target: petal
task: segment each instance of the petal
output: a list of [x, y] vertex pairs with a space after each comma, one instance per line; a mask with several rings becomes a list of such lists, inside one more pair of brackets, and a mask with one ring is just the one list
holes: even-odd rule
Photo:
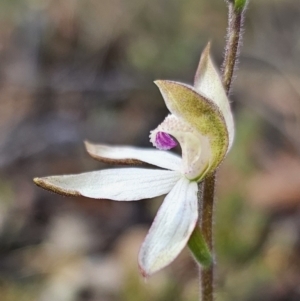
[[92, 157], [98, 160], [106, 163], [121, 164], [142, 164], [143, 162], [163, 168], [171, 170], [179, 170], [181, 165], [181, 159], [179, 156], [169, 152], [152, 149], [148, 148], [141, 148], [125, 146], [111, 146], [100, 144], [93, 144], [85, 141], [85, 145], [88, 152]]
[[198, 188], [196, 182], [191, 182], [185, 178], [181, 178], [166, 197], [156, 216], [154, 221], [142, 245], [139, 255], [139, 266], [144, 277], [148, 276], [156, 272], [171, 263], [178, 255], [187, 243], [188, 240], [195, 227], [198, 218], [197, 203], [197, 192]]
[[157, 143], [157, 136], [161, 133], [166, 133], [171, 135], [177, 139], [180, 144], [182, 151], [182, 173], [184, 173], [187, 178], [192, 179], [197, 178], [202, 175], [206, 172], [211, 160], [211, 152], [210, 145], [209, 141], [207, 137], [202, 135], [197, 131], [189, 124], [174, 115], [168, 115], [165, 119], [155, 130], [151, 131], [150, 140], [153, 144], [155, 146], [159, 148], [161, 143]]
[[229, 137], [229, 150], [233, 142], [234, 136], [234, 123], [229, 101], [222, 83], [222, 81], [217, 69], [214, 64], [210, 56], [210, 42], [208, 44], [202, 53], [200, 60], [199, 65], [196, 72], [194, 83], [194, 87], [198, 92], [214, 102], [218, 106], [224, 117], [227, 126]]
[[180, 177], [180, 172], [172, 171], [152, 169], [132, 168], [120, 168], [116, 169], [110, 169], [71, 175], [52, 176], [34, 179], [34, 182], [41, 187], [63, 195], [82, 196], [99, 199], [110, 199], [120, 201], [130, 201], [154, 197], [168, 193]]
[[224, 158], [228, 149], [228, 136], [227, 127], [224, 118], [217, 105], [197, 92], [193, 87], [180, 83], [172, 81], [166, 81], [160, 80], [155, 82], [160, 90], [168, 108], [172, 114], [188, 123], [198, 132], [209, 139], [211, 156], [211, 161], [206, 172], [206, 174], [214, 171]]

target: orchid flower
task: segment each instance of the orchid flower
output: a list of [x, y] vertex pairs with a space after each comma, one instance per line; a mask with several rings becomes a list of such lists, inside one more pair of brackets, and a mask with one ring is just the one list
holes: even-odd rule
[[[151, 131], [150, 140], [158, 150], [154, 149], [120, 146], [97, 145], [86, 142], [85, 145], [88, 152], [92, 157], [106, 163], [130, 165], [138, 165], [145, 163], [161, 168], [153, 169], [136, 167], [116, 168], [71, 175], [52, 176], [33, 179], [37, 185], [63, 195], [74, 196], [82, 196], [99, 199], [109, 199], [117, 201], [132, 201], [151, 198], [167, 194], [141, 247], [139, 255], [139, 267], [144, 276], [150, 275], [171, 263], [178, 255], [186, 245], [196, 225], [198, 217], [198, 203], [197, 199], [198, 183], [216, 170], [232, 145], [234, 133], [234, 125], [230, 105], [217, 70], [210, 57], [208, 45], [202, 53], [193, 86], [173, 81], [160, 80], [155, 82], [161, 92], [167, 107], [171, 113], [155, 130]], [[178, 141], [182, 151], [182, 157], [166, 151], [176, 146]]]

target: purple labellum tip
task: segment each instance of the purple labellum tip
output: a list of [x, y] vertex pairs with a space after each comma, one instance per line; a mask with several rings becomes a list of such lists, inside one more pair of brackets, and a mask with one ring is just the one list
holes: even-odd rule
[[156, 136], [155, 141], [156, 147], [162, 150], [168, 150], [175, 147], [177, 144], [177, 143], [169, 134], [162, 132], [158, 132]]

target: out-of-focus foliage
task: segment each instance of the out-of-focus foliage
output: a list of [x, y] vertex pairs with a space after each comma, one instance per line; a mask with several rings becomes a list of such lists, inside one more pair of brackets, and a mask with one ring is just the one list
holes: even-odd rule
[[[173, 79], [191, 83], [201, 51], [208, 40], [212, 40], [212, 51], [217, 63], [221, 64], [227, 21], [225, 2], [220, 0], [127, 0], [67, 0], [63, 1], [15, 0], [2, 0], [0, 4], [0, 301], [53, 301], [182, 300], [195, 301], [198, 293], [197, 270], [186, 250], [172, 265], [144, 283], [138, 273], [137, 252], [149, 225], [162, 199], [122, 204], [105, 200], [99, 201], [80, 198], [65, 198], [43, 191], [32, 184], [32, 177], [86, 171], [106, 167], [94, 161], [85, 154], [82, 141], [88, 139], [95, 142], [149, 146], [148, 132], [156, 126], [167, 113], [162, 99], [152, 81], [156, 79]], [[217, 273], [217, 301], [254, 300], [279, 301], [299, 300], [300, 266], [300, 165], [299, 161], [300, 145], [300, 8], [298, 0], [262, 0], [250, 2], [245, 23], [245, 34], [237, 78], [234, 83], [231, 98], [236, 118], [237, 136], [232, 151], [219, 172], [215, 230], [218, 268]]]

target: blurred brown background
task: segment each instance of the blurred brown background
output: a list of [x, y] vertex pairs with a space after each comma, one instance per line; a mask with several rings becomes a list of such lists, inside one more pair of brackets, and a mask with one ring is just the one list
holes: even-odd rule
[[[137, 264], [138, 250], [162, 198], [131, 203], [66, 198], [43, 191], [32, 183], [32, 177], [85, 171], [107, 167], [88, 157], [81, 142], [85, 139], [101, 143], [134, 145], [149, 147], [148, 132], [162, 121], [167, 111], [161, 96], [152, 81], [156, 79], [171, 79], [191, 83], [202, 50], [208, 41], [212, 40], [212, 50], [216, 63], [221, 64], [227, 20], [226, 2], [219, 0], [87, 0], [83, 1], [69, 0], [0, 0], [0, 301], [140, 301], [197, 300], [197, 269], [186, 250], [173, 264], [145, 282], [139, 274]], [[217, 272], [217, 301], [265, 300], [270, 301], [300, 301], [300, 26], [300, 0], [252, 0], [247, 11], [244, 40], [237, 79], [234, 83], [231, 98], [236, 120], [237, 132], [234, 147], [219, 172], [215, 230], [218, 267]]]

